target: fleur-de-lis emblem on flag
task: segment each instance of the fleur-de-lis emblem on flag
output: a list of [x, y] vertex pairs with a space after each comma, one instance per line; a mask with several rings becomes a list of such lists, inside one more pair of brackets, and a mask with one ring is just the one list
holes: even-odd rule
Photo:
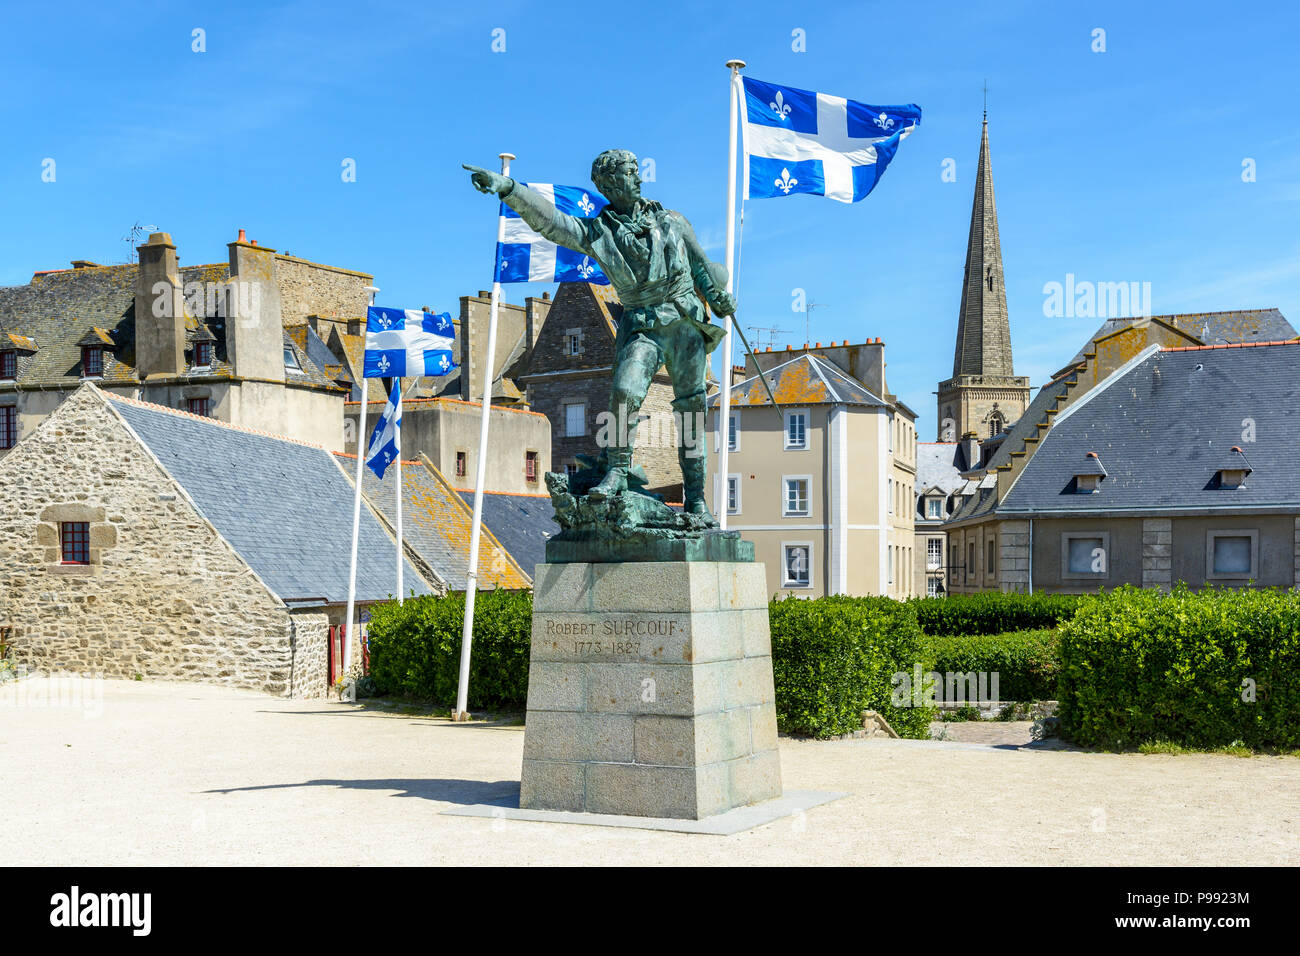
[[391, 365], [391, 364], [386, 355], [381, 355], [378, 364], [377, 362], [377, 367], [381, 373], [387, 372]]
[[378, 317], [378, 322], [383, 328], [388, 329], [393, 325], [393, 319], [387, 313], [381, 313]]
[[793, 187], [798, 184], [797, 178], [791, 178], [788, 168], [783, 168], [782, 173], [780, 178], [774, 180], [774, 184], [783, 191], [784, 194], [788, 195]]
[[447, 370], [449, 366], [449, 362], [446, 356], [444, 355], [440, 357], [439, 366], [443, 371]]
[[583, 212], [584, 216], [590, 216], [595, 207], [588, 194], [584, 192], [581, 199], [578, 203], [578, 208]]
[[882, 112], [878, 117], [874, 118], [874, 123], [883, 130], [890, 130], [894, 125], [894, 120], [888, 117], [886, 113]]
[[585, 279], [590, 278], [594, 273], [595, 269], [591, 264], [588, 256], [584, 256], [582, 262], [578, 267], [578, 273]]
[[771, 108], [777, 115], [778, 119], [784, 121], [791, 113], [792, 107], [784, 102], [782, 91], [778, 90], [775, 96], [775, 101], [769, 104]]

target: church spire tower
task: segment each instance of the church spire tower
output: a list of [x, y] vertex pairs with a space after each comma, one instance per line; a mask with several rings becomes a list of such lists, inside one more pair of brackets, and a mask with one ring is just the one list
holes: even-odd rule
[[1017, 420], [1029, 404], [1029, 380], [1014, 373], [999, 233], [989, 149], [987, 116], [985, 112], [982, 129], [951, 379], [938, 384], [939, 441], [956, 441], [971, 435], [986, 440]]

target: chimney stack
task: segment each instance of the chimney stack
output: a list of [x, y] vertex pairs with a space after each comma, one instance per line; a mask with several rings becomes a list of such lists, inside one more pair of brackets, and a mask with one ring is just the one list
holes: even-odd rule
[[184, 372], [186, 335], [184, 300], [176, 250], [169, 233], [157, 232], [150, 235], [148, 242], [138, 247], [139, 257], [135, 295], [136, 367], [141, 380], [151, 375], [178, 375]]

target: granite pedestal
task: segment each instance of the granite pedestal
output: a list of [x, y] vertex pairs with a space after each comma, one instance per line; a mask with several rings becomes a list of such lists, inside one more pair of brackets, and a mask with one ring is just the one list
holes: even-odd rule
[[541, 564], [536, 569], [530, 669], [520, 808], [697, 820], [782, 795], [764, 567], [750, 561], [637, 562]]

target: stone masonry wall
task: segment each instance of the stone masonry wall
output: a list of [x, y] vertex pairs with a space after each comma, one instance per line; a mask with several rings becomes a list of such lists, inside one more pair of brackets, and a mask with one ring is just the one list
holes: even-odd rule
[[[365, 290], [373, 283], [373, 277], [366, 274], [322, 265], [305, 260], [279, 255], [276, 259], [276, 276], [280, 293], [282, 322], [285, 326], [304, 324], [311, 315], [344, 322], [340, 331], [346, 333], [346, 319], [365, 316], [370, 297]], [[321, 324], [319, 335], [328, 338], [328, 325]]]
[[1142, 588], [1158, 587], [1168, 591], [1172, 585], [1172, 530], [1171, 519], [1144, 519], [1142, 529]]
[[1002, 592], [1026, 592], [1029, 588], [1029, 528], [1028, 521], [1020, 520], [1009, 520], [1001, 523], [998, 530], [999, 564], [999, 574]]
[[[290, 684], [290, 695], [294, 697], [318, 697], [326, 695], [329, 690], [329, 677], [328, 662], [330, 617], [324, 613], [293, 612], [290, 616], [292, 628], [293, 650]], [[353, 660], [360, 660], [358, 648]]]
[[[317, 664], [305, 664], [301, 678], [295, 678], [290, 613], [214, 530], [90, 385], [84, 386], [0, 462], [0, 623], [14, 625], [14, 657], [33, 669], [99, 672], [108, 677], [206, 681], [274, 693], [324, 693], [308, 686]], [[86, 521], [90, 524], [91, 564], [62, 565], [59, 543], [59, 522]], [[315, 635], [304, 643], [314, 649]]]

